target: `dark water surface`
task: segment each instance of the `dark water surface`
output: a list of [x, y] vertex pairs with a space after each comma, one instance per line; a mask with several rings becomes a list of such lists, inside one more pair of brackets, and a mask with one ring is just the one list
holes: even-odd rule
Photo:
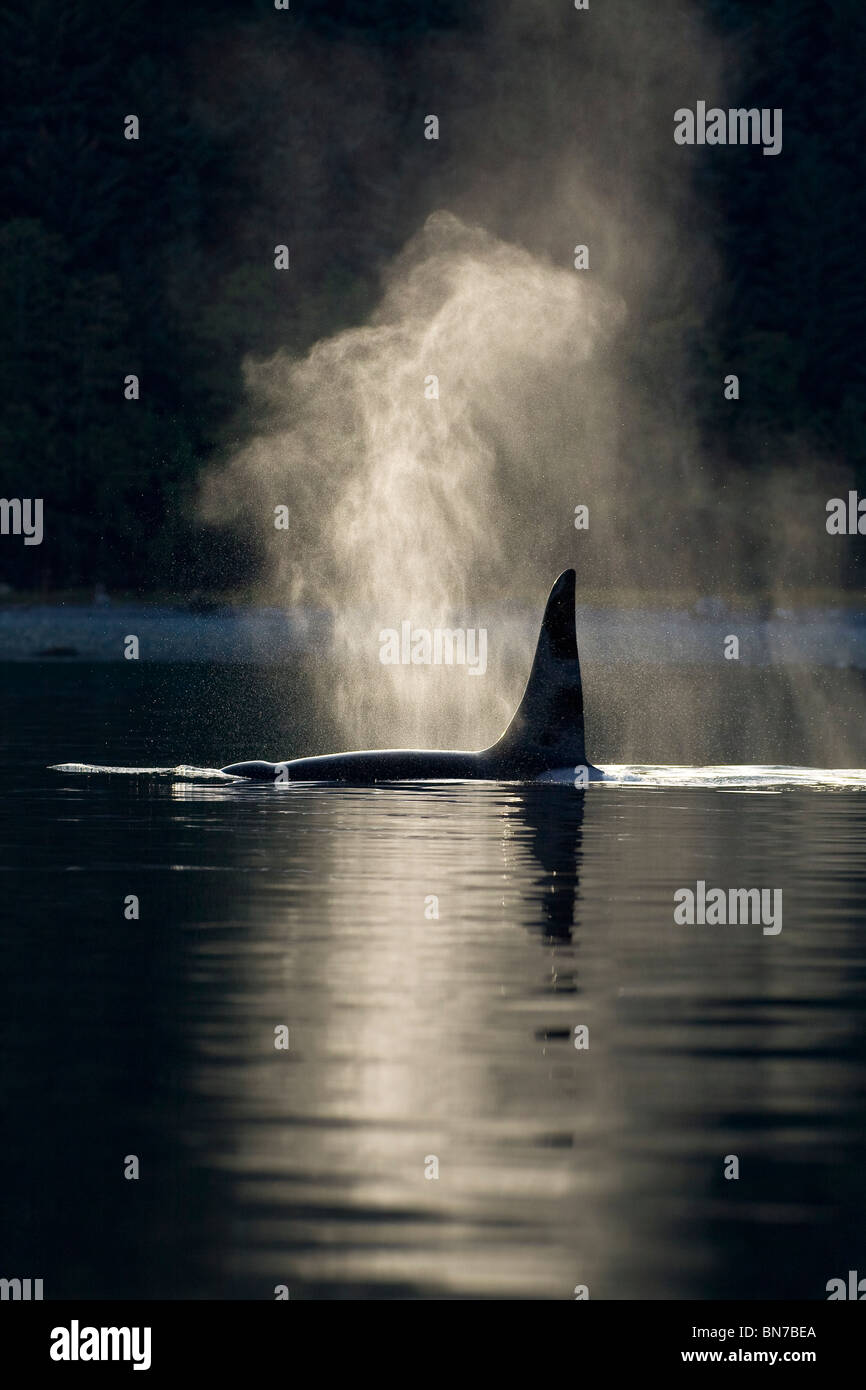
[[[570, 1298], [581, 1283], [595, 1299], [824, 1298], [827, 1280], [866, 1267], [865, 1007], [866, 794], [854, 789], [609, 786], [589, 789], [483, 784], [351, 789], [217, 785], [48, 773], [53, 761], [200, 763], [312, 749], [255, 744], [275, 705], [248, 670], [181, 683], [176, 668], [152, 675], [147, 702], [102, 669], [17, 667], [3, 669], [3, 796], [0, 800], [2, 1093], [2, 1276], [44, 1278], [46, 1297], [271, 1298], [280, 1283], [296, 1298]], [[782, 889], [783, 927], [675, 925], [673, 893], [700, 880], [711, 886]], [[139, 1157], [140, 1179], [124, 1179], [126, 1156]], [[139, 897], [140, 919], [124, 918], [127, 895]], [[727, 1155], [739, 1157], [739, 1179], [724, 1178]], [[278, 1026], [290, 1029], [289, 1050], [274, 1049]], [[589, 1050], [573, 1046], [578, 1026], [589, 1026]], [[279, 702], [287, 731], [295, 712]]]

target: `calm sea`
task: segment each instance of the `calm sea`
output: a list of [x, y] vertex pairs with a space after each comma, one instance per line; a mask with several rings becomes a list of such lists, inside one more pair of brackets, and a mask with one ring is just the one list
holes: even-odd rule
[[[866, 794], [852, 780], [772, 771], [664, 775], [594, 787], [442, 784], [352, 789], [231, 784], [191, 774], [134, 777], [50, 772], [52, 762], [213, 767], [234, 758], [314, 750], [291, 741], [298, 710], [253, 668], [153, 667], [145, 678], [105, 665], [4, 666], [0, 843], [0, 1028], [2, 1032], [2, 1276], [43, 1278], [46, 1298], [270, 1298], [284, 1284], [292, 1299], [569, 1298], [583, 1285], [593, 1299], [825, 1298], [827, 1280], [866, 1267], [866, 856]], [[779, 890], [782, 927], [676, 923], [674, 893], [698, 885]], [[278, 720], [286, 742], [259, 741]]]

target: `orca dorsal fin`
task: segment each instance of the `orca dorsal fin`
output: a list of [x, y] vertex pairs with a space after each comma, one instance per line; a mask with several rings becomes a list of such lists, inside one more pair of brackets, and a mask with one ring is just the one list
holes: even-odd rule
[[503, 735], [487, 752], [518, 774], [547, 768], [586, 765], [582, 685], [575, 628], [575, 569], [563, 571], [553, 586], [547, 601], [531, 670], [521, 702]]

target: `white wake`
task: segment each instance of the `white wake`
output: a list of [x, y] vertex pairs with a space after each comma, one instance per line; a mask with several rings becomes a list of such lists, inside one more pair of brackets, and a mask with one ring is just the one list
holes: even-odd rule
[[[824, 769], [792, 766], [732, 765], [687, 766], [683, 765], [609, 764], [598, 769], [604, 774], [601, 780], [591, 782], [588, 788], [634, 785], [650, 788], [707, 788], [774, 791], [790, 788], [835, 789], [866, 789], [866, 769]], [[267, 785], [224, 773], [218, 769], [183, 765], [172, 767], [130, 767], [68, 763], [51, 766], [50, 770], [66, 774], [94, 776], [135, 777], [191, 783]], [[544, 774], [537, 782], [555, 785], [574, 785], [575, 772], [574, 768], [562, 768]], [[296, 783], [291, 785], [316, 785], [309, 783]]]

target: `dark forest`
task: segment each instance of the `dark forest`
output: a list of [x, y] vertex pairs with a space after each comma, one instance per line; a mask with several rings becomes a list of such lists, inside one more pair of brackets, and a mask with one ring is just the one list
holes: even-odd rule
[[[0, 249], [0, 316], [4, 325], [0, 428], [4, 496], [41, 495], [56, 520], [51, 547], [7, 549], [0, 579], [15, 590], [73, 590], [99, 583], [124, 591], [230, 590], [255, 578], [256, 550], [230, 529], [204, 528], [195, 514], [196, 481], [203, 467], [242, 441], [250, 425], [240, 364], [282, 350], [302, 355], [318, 338], [363, 320], [377, 300], [381, 273], [428, 211], [447, 203], [460, 182], [460, 150], [444, 138], [433, 162], [418, 160], [416, 134], [430, 99], [425, 64], [447, 70], [450, 48], [471, 54], [478, 37], [476, 7], [440, 0], [361, 0], [322, 7], [292, 3], [290, 18], [269, 3], [131, 1], [107, 9], [100, 0], [4, 7], [0, 48], [4, 188]], [[713, 447], [716, 468], [761, 473], [780, 441], [793, 438], [828, 465], [827, 497], [842, 476], [854, 487], [866, 456], [866, 293], [862, 241], [866, 194], [858, 169], [866, 133], [861, 91], [866, 13], [859, 0], [712, 0], [706, 13], [721, 42], [737, 53], [736, 101], [786, 109], [783, 159], [738, 159], [725, 152], [695, 169], [722, 269], [709, 333], [683, 318], [681, 336], [693, 370], [681, 387]], [[748, 385], [748, 402], [734, 413], [704, 384], [732, 360]], [[353, 93], [347, 53], [366, 52], [379, 80], [374, 116], [368, 91]], [[291, 242], [296, 275], [279, 277], [272, 266], [275, 241]], [[520, 158], [520, 129], [509, 130], [506, 92], [498, 137]], [[137, 112], [148, 137], [131, 143], [122, 134], [126, 113]], [[843, 579], [852, 586], [863, 577], [855, 543]], [[140, 377], [141, 399], [124, 400], [124, 378]], [[334, 91], [347, 96], [342, 127], [334, 115]]]

